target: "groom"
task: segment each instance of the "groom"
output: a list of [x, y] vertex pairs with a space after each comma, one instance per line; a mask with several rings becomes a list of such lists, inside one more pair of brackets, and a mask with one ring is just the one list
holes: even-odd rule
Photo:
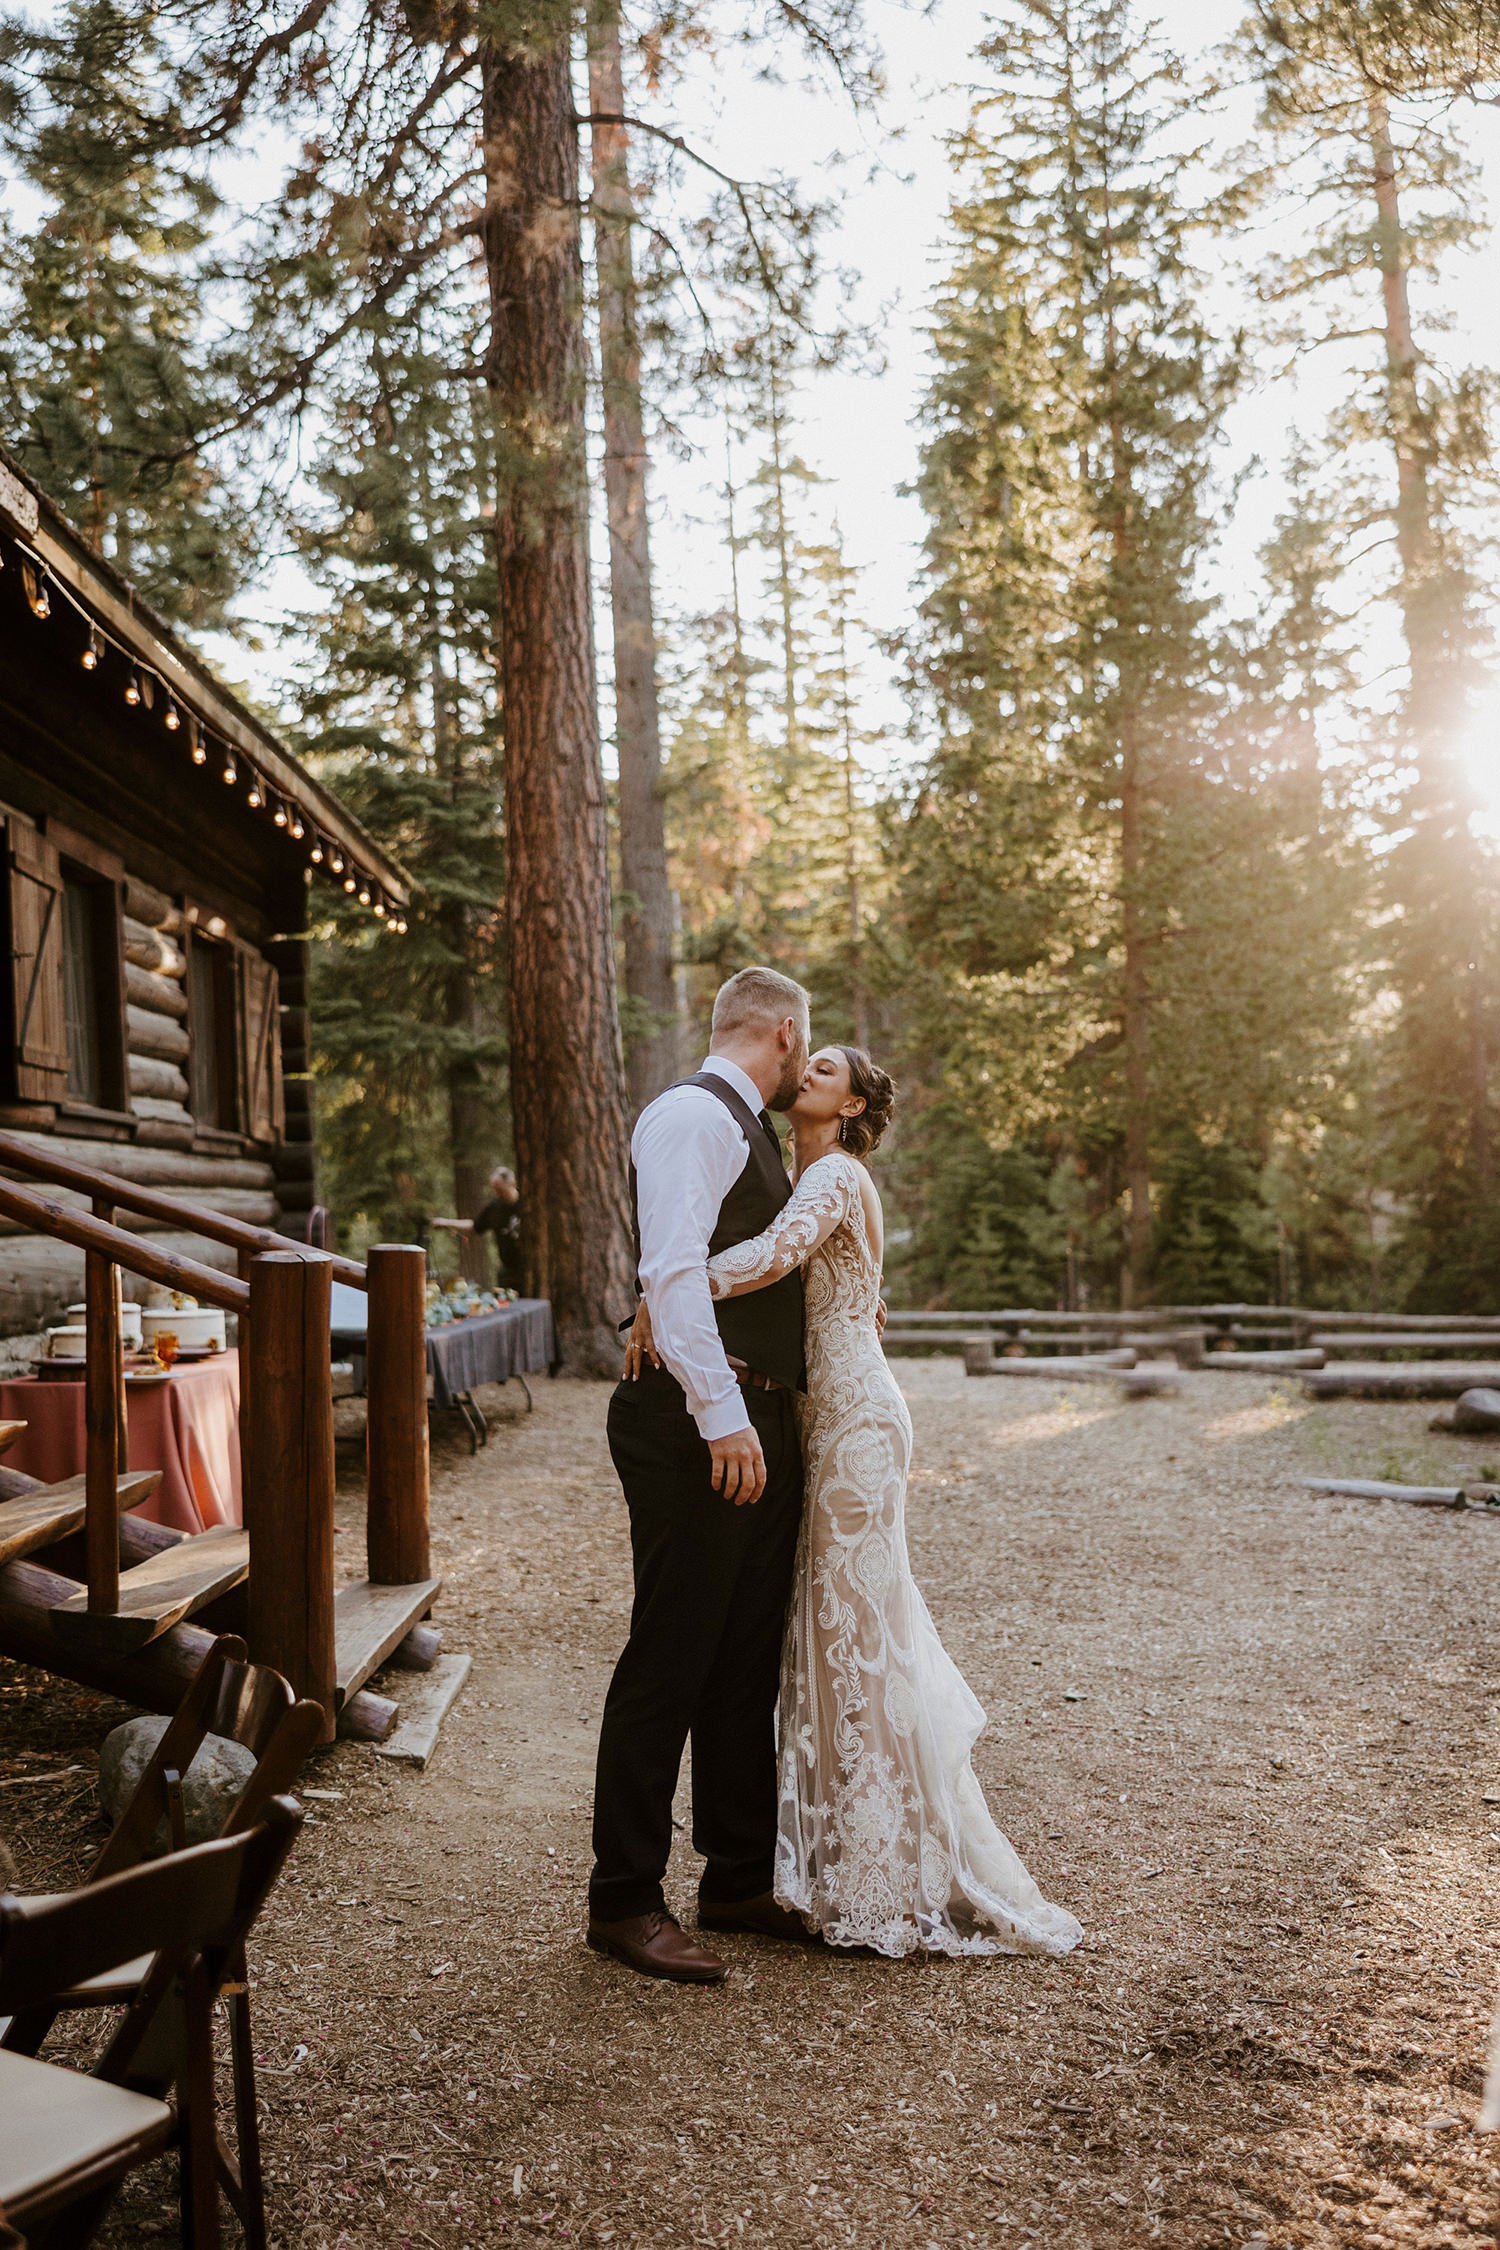
[[665, 1907], [662, 1885], [673, 1833], [671, 1808], [685, 1740], [692, 1742], [693, 1844], [706, 1860], [699, 1891], [698, 1927], [802, 1938], [802, 1922], [775, 1902], [772, 1886], [778, 1803], [774, 1730], [780, 1655], [804, 1492], [793, 1399], [804, 1383], [801, 1272], [740, 1298], [713, 1302], [705, 1269], [708, 1256], [762, 1232], [789, 1198], [790, 1185], [768, 1111], [794, 1102], [809, 1058], [808, 994], [797, 983], [763, 966], [729, 978], [715, 999], [708, 1061], [644, 1109], [631, 1140], [631, 1197], [641, 1280], [662, 1365], [616, 1387], [608, 1410], [608, 1441], [629, 1509], [635, 1589], [630, 1635], [607, 1694], [598, 1751], [587, 1943], [643, 1974], [696, 1984], [721, 1981], [726, 1964], [684, 1933]]

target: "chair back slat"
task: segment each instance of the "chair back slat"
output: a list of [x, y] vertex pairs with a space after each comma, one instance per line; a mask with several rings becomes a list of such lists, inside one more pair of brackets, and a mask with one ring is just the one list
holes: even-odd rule
[[300, 1808], [285, 1798], [272, 1801], [261, 1825], [243, 1835], [193, 1847], [62, 1894], [30, 1898], [0, 1897], [0, 2013], [15, 2013], [41, 2005], [61, 1991], [151, 1952], [169, 1977], [192, 1955], [219, 1955], [239, 1942], [272, 1885], [303, 1818]]
[[281, 1674], [268, 1667], [239, 1661], [226, 1664], [218, 1680], [208, 1732], [235, 1740], [259, 1759], [294, 1698], [291, 1687]]

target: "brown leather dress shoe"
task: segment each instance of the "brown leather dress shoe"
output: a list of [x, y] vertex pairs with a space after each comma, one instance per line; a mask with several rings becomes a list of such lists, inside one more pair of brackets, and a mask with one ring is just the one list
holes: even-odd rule
[[643, 1975], [692, 1984], [713, 1984], [722, 1981], [728, 1972], [725, 1963], [687, 1937], [672, 1916], [659, 1909], [642, 1916], [613, 1921], [589, 1920], [586, 1943], [594, 1950], [610, 1955]]
[[771, 1890], [742, 1901], [730, 1902], [699, 1902], [697, 1918], [700, 1928], [721, 1932], [744, 1932], [792, 1942], [811, 1943], [814, 1939], [802, 1916], [780, 1904]]

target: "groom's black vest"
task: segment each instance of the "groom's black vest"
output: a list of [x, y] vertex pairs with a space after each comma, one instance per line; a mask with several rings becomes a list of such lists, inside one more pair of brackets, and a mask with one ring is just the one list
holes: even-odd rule
[[[747, 1140], [748, 1160], [722, 1202], [708, 1246], [711, 1255], [751, 1238], [768, 1228], [790, 1197], [791, 1187], [775, 1130], [764, 1113], [757, 1115], [725, 1080], [713, 1072], [701, 1072], [679, 1083], [701, 1088], [722, 1102]], [[727, 1354], [796, 1391], [805, 1389], [803, 1282], [799, 1268], [765, 1289], [714, 1303], [715, 1317]], [[638, 1262], [640, 1246], [636, 1172], [633, 1161], [630, 1168], [631, 1213]]]

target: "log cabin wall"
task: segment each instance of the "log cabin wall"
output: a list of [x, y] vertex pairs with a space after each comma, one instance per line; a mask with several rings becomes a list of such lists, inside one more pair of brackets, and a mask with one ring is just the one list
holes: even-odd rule
[[[11, 568], [15, 551], [0, 537], [0, 926], [0, 1125], [100, 1169], [303, 1239], [317, 1199], [305, 935], [315, 857], [343, 871], [341, 854], [393, 904], [405, 896], [400, 874], [331, 795], [243, 710], [44, 501], [21, 550], [31, 568]], [[82, 1253], [0, 1221], [0, 1368], [32, 1355], [39, 1332], [84, 1291]], [[222, 1269], [234, 1266], [226, 1247], [120, 1213], [120, 1222]], [[37, 613], [37, 563], [54, 568], [56, 591], [82, 598]], [[18, 528], [6, 511], [5, 463], [0, 455], [0, 532]]]

